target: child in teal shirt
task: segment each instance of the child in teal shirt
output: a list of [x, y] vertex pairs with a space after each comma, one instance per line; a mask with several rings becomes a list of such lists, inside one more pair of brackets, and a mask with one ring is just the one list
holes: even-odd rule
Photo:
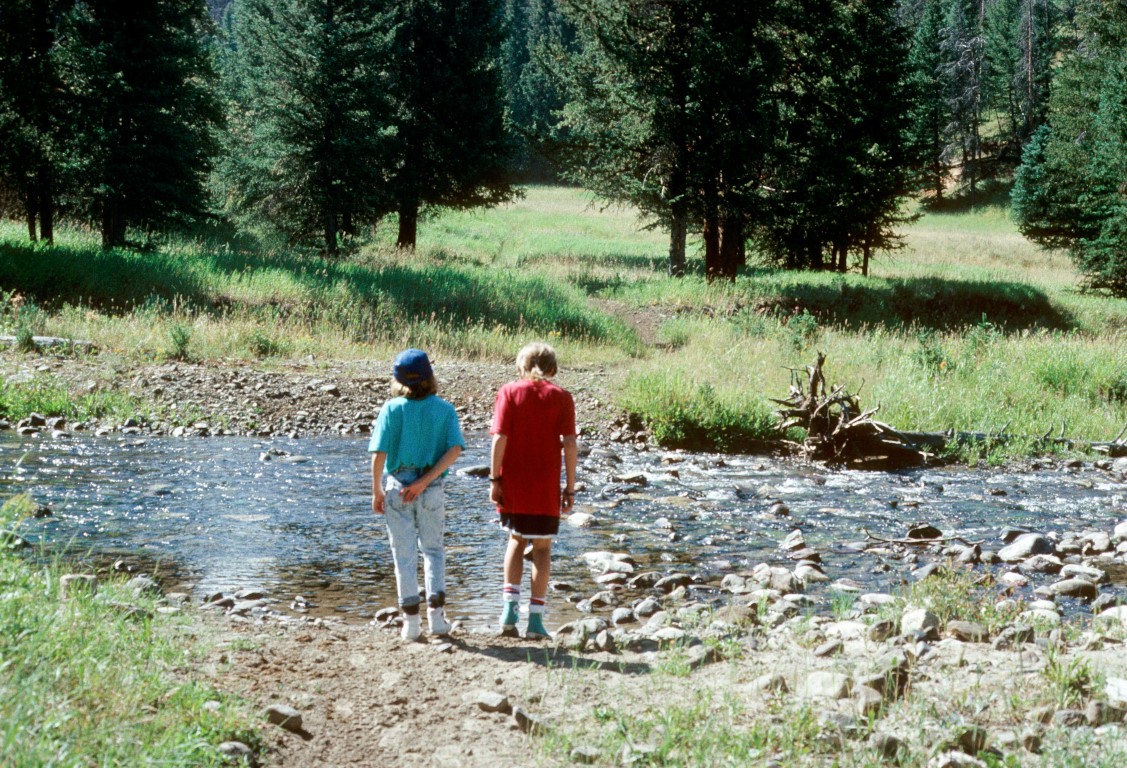
[[[377, 418], [370, 444], [372, 480], [372, 510], [384, 516], [393, 553], [399, 605], [403, 614], [402, 637], [409, 641], [417, 640], [422, 632], [419, 608], [425, 595], [429, 630], [434, 635], [447, 635], [452, 629], [444, 614], [445, 596], [444, 526], [445, 514], [444, 484], [446, 471], [460, 455], [465, 446], [455, 410], [450, 403], [437, 396], [437, 384], [426, 352], [409, 348], [398, 355], [393, 364], [392, 398], [383, 405]], [[420, 548], [423, 554], [425, 593], [420, 593], [418, 581], [418, 555]]]

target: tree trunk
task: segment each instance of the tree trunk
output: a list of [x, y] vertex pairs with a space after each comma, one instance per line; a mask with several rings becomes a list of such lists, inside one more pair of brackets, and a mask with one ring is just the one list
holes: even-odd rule
[[724, 276], [724, 270], [721, 258], [720, 245], [720, 230], [717, 218], [713, 212], [706, 216], [703, 229], [703, 237], [705, 248], [705, 272], [707, 280], [711, 281]]
[[686, 257], [687, 223], [683, 212], [678, 211], [678, 206], [675, 205], [673, 218], [670, 229], [669, 272], [670, 277], [683, 277], [686, 269]]
[[720, 228], [720, 259], [724, 276], [734, 281], [740, 268], [745, 264], [745, 256], [742, 221], [738, 217], [732, 216], [725, 216], [722, 221]]
[[413, 200], [401, 202], [399, 208], [399, 225], [397, 241], [397, 247], [414, 250], [416, 246], [417, 236], [418, 202]]
[[102, 203], [102, 250], [109, 250], [124, 243], [125, 225], [122, 217], [120, 201], [115, 198], [105, 198]]
[[[687, 62], [683, 56], [676, 59], [671, 69], [671, 93], [672, 125], [671, 138], [674, 149], [674, 156], [666, 199], [670, 201], [671, 213], [669, 275], [673, 277], [684, 277], [686, 270], [686, 260], [685, 249], [687, 236], [688, 214], [685, 198], [686, 194], [690, 152], [686, 119], [689, 102], [689, 70]], [[671, 7], [673, 18], [672, 28], [683, 42], [687, 26], [684, 22], [684, 5], [675, 2]], [[688, 51], [688, 45], [677, 45], [677, 50]]]
[[807, 243], [807, 248], [809, 264], [809, 268], [820, 271], [825, 269], [824, 259], [822, 249], [820, 244], [816, 242], [811, 241]]
[[35, 190], [29, 190], [25, 196], [25, 203], [29, 240], [33, 243], [37, 242], [37, 207], [38, 199]]
[[336, 213], [331, 205], [327, 205], [324, 211], [324, 236], [327, 256], [336, 256], [338, 252], [337, 234], [337, 220]]
[[50, 169], [40, 167], [37, 192], [38, 198], [38, 206], [40, 226], [40, 236], [43, 241], [50, 245], [54, 245], [53, 230], [54, 223], [53, 214], [54, 205], [52, 181]]

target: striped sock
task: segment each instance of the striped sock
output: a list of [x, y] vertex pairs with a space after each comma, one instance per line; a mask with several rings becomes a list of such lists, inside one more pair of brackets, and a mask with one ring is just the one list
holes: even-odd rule
[[544, 614], [546, 611], [546, 598], [542, 597], [531, 597], [530, 599], [529, 610], [530, 614]]
[[503, 588], [503, 600], [506, 602], [510, 602], [519, 603], [520, 599], [520, 586], [506, 583]]

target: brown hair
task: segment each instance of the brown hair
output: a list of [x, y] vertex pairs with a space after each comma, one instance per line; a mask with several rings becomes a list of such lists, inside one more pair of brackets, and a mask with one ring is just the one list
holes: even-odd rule
[[519, 375], [523, 378], [538, 380], [549, 378], [555, 375], [558, 369], [555, 350], [550, 346], [541, 342], [533, 342], [524, 346], [518, 353], [516, 360], [516, 365]]
[[430, 378], [411, 385], [406, 385], [393, 379], [391, 383], [391, 395], [394, 397], [404, 397], [411, 400], [420, 400], [432, 394], [437, 394], [438, 390], [438, 383], [434, 376]]

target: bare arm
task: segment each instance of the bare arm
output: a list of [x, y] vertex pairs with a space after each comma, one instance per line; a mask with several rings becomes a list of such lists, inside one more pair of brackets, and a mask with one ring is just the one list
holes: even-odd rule
[[576, 436], [570, 435], [562, 437], [566, 482], [564, 492], [561, 498], [561, 509], [565, 512], [570, 512], [574, 505], [574, 492], [576, 479], [578, 448]]
[[405, 502], [412, 501], [424, 492], [432, 482], [442, 475], [456, 460], [462, 452], [461, 446], [455, 445], [448, 449], [428, 471], [402, 490], [402, 496]]
[[507, 443], [507, 436], [502, 434], [495, 434], [492, 438], [490, 461], [490, 468], [491, 486], [490, 497], [493, 502], [499, 505], [503, 505], [501, 484], [499, 479]]
[[371, 459], [372, 489], [372, 509], [375, 514], [384, 514], [384, 507], [385, 495], [382, 486], [382, 477], [386, 459], [386, 453], [381, 451], [372, 452]]

